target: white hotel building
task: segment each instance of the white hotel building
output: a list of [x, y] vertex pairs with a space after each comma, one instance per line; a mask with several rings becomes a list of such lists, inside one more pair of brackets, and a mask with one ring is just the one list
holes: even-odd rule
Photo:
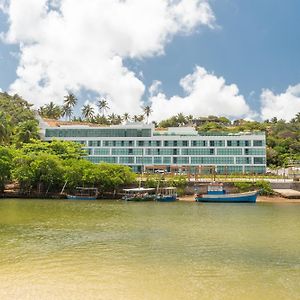
[[174, 166], [178, 167], [185, 166], [197, 167], [202, 166], [215, 166], [216, 173], [265, 173], [266, 169], [266, 142], [265, 133], [261, 132], [225, 133], [199, 133], [192, 127], [178, 127], [161, 130], [155, 129], [152, 124], [145, 124], [137, 123], [124, 125], [108, 126], [85, 125], [72, 123], [60, 122], [49, 122], [43, 121], [41, 124], [41, 131], [44, 140], [49, 141], [54, 139], [77, 142], [83, 145], [88, 154], [87, 159], [95, 163], [105, 162], [128, 165], [136, 172], [139, 172], [147, 166], [160, 166], [164, 165], [167, 170]]

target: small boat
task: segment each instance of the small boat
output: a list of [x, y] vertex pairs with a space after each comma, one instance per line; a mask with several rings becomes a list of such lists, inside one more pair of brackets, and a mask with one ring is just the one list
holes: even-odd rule
[[253, 191], [242, 193], [231, 194], [227, 194], [223, 187], [223, 183], [212, 183], [207, 186], [207, 193], [205, 194], [196, 194], [195, 198], [196, 202], [213, 202], [234, 203], [255, 203], [259, 191]]
[[148, 188], [138, 187], [140, 188], [124, 189], [125, 194], [122, 199], [128, 201], [154, 201], [155, 199], [155, 188]]
[[171, 202], [176, 201], [177, 198], [176, 187], [164, 187], [159, 189], [157, 194], [156, 196], [156, 200], [160, 202]]
[[76, 190], [75, 195], [67, 195], [67, 199], [74, 200], [96, 200], [98, 195], [98, 189], [96, 188], [91, 188], [77, 187]]

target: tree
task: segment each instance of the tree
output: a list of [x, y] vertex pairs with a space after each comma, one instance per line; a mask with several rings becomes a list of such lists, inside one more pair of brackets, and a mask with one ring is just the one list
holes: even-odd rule
[[56, 155], [40, 152], [42, 153], [26, 155], [22, 154], [16, 156], [14, 160], [13, 177], [19, 182], [21, 191], [24, 192], [30, 192], [34, 188], [38, 188], [39, 192], [53, 190], [58, 191], [63, 184], [63, 177], [64, 171], [60, 160]]
[[1, 111], [0, 112], [0, 144], [8, 144], [10, 140], [11, 134], [11, 118], [5, 113]]
[[93, 118], [94, 114], [94, 109], [91, 105], [87, 104], [83, 106], [82, 109], [82, 113], [84, 118], [89, 119]]
[[104, 99], [100, 99], [97, 104], [97, 105], [101, 114], [102, 111], [102, 115], [104, 118], [104, 113], [109, 109], [108, 102]]
[[61, 116], [64, 117], [68, 118], [70, 121], [73, 112], [71, 107], [64, 105], [62, 108], [62, 112]]
[[138, 122], [139, 120], [139, 116], [138, 115], [134, 115], [132, 118], [134, 122]]
[[27, 144], [23, 144], [20, 150], [24, 155], [31, 155], [29, 154], [37, 155], [40, 153], [46, 153], [55, 155], [64, 160], [67, 159], [77, 159], [77, 160], [86, 155], [86, 154], [83, 150], [80, 144], [74, 142], [66, 141], [55, 140], [50, 143], [37, 140], [35, 141], [31, 141], [33, 142]]
[[38, 139], [40, 138], [39, 131], [38, 122], [35, 120], [29, 120], [21, 123], [16, 127], [15, 140], [16, 144], [18, 145], [22, 143], [28, 143], [32, 141], [30, 140]]
[[51, 101], [51, 102], [45, 105], [40, 107], [38, 110], [39, 115], [44, 118], [54, 119], [58, 119], [61, 117], [62, 113], [62, 108]]
[[143, 108], [144, 114], [146, 116], [147, 120], [147, 125], [148, 123], [148, 121], [149, 117], [153, 111], [152, 112], [151, 106], [148, 105]]
[[129, 113], [124, 113], [123, 115], [123, 119], [126, 123], [127, 122], [130, 120], [130, 116]]
[[64, 106], [70, 107], [73, 108], [76, 106], [78, 100], [77, 100], [76, 96], [72, 93], [68, 93], [68, 95], [64, 96]]
[[70, 121], [73, 111], [73, 109], [76, 105], [78, 100], [77, 100], [76, 96], [72, 93], [67, 93], [69, 94], [64, 97], [63, 114], [63, 116], [65, 116], [69, 118]]
[[12, 162], [13, 157], [12, 152], [9, 148], [0, 146], [0, 192], [3, 192], [5, 185], [10, 178], [11, 178]]

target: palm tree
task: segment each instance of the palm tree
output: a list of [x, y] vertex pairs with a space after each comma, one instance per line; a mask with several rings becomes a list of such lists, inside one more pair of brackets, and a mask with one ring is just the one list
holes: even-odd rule
[[193, 119], [194, 119], [193, 115], [188, 115], [186, 118], [186, 119], [188, 123], [188, 124], [192, 125], [193, 123]]
[[117, 121], [117, 115], [114, 113], [112, 113], [112, 114], [108, 116], [108, 120], [109, 120], [111, 124], [116, 125]]
[[51, 102], [45, 105], [40, 107], [38, 110], [38, 112], [41, 117], [53, 119], [59, 119], [62, 113], [62, 111], [61, 107], [57, 105], [53, 102], [51, 100]]
[[68, 106], [69, 107], [74, 108], [77, 103], [77, 101], [78, 101], [76, 97], [73, 93], [70, 93], [64, 97], [64, 106]]
[[85, 117], [83, 118], [89, 119], [93, 118], [94, 114], [94, 109], [91, 105], [87, 104], [83, 106], [82, 109], [82, 115]]
[[185, 124], [186, 124], [186, 120], [185, 116], [181, 113], [178, 113], [176, 117], [177, 117], [177, 121], [179, 126], [181, 126]]
[[138, 122], [139, 120], [139, 116], [138, 115], [134, 115], [132, 118], [134, 122]]
[[149, 117], [153, 111], [152, 112], [151, 106], [148, 105], [143, 108], [144, 114], [145, 116], [146, 114], [147, 119], [147, 123], [148, 125], [148, 121]]
[[124, 113], [123, 115], [123, 119], [126, 123], [127, 122], [130, 120], [130, 116], [129, 113]]
[[294, 120], [295, 118], [295, 122], [299, 122], [300, 124], [300, 112], [298, 112], [295, 117]]
[[60, 114], [64, 117], [68, 118], [70, 121], [73, 112], [71, 107], [66, 105], [65, 104], [62, 108], [62, 114]]
[[144, 119], [144, 115], [142, 114], [140, 115], [138, 115], [138, 122], [142, 122]]
[[104, 112], [108, 110], [109, 108], [107, 100], [106, 100], [102, 98], [102, 99], [99, 100], [97, 104], [98, 107], [101, 114], [101, 111], [103, 116], [104, 116]]
[[123, 119], [120, 115], [117, 115], [116, 120], [116, 125], [121, 124]]

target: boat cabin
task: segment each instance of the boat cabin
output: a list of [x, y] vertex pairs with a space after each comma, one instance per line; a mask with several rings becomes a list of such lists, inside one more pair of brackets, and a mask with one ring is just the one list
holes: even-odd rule
[[207, 187], [207, 194], [212, 195], [217, 195], [224, 194], [227, 192], [224, 190], [223, 183], [219, 183], [213, 182], [215, 183], [210, 183]]

